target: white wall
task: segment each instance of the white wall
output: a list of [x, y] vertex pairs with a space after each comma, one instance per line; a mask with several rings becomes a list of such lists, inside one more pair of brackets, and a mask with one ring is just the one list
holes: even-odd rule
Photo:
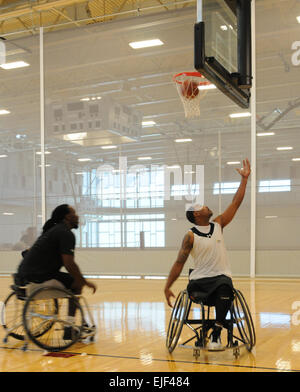
[[[89, 250], [77, 250], [76, 255], [76, 261], [84, 274], [125, 275], [168, 275], [171, 267], [176, 259], [178, 250], [127, 250], [123, 251]], [[300, 277], [300, 251], [279, 251], [267, 250], [256, 252], [256, 264], [257, 276]], [[238, 250], [236, 251], [228, 251], [228, 255], [231, 263], [233, 276], [249, 276], [249, 261], [250, 255], [249, 251]], [[0, 273], [14, 273], [21, 259], [20, 252], [12, 251], [2, 251], [0, 254]], [[193, 268], [190, 258], [186, 264], [183, 271], [183, 275], [188, 275], [188, 268]]]

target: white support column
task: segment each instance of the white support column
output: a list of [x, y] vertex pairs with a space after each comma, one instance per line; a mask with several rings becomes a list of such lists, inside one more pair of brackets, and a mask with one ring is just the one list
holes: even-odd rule
[[251, 0], [251, 29], [252, 51], [252, 73], [253, 77], [252, 81], [251, 98], [251, 216], [250, 223], [251, 227], [250, 242], [250, 277], [254, 279], [256, 272], [256, 205], [256, 47], [255, 14], [255, 0]]
[[197, 0], [197, 22], [202, 22], [203, 20], [203, 7], [202, 0]]
[[45, 125], [44, 102], [44, 54], [43, 27], [40, 27], [39, 33], [40, 41], [40, 129], [41, 151], [41, 194], [42, 224], [44, 224], [46, 220], [46, 183], [45, 160]]

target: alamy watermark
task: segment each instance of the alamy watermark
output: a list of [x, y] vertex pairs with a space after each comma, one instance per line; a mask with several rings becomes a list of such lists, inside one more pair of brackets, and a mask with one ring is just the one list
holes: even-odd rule
[[[148, 173], [152, 178], [152, 174], [159, 172], [163, 173], [163, 187], [161, 190], [161, 194], [164, 200], [185, 200], [186, 202], [185, 206], [186, 210], [193, 204], [197, 204], [204, 205], [204, 165], [184, 165], [180, 166], [176, 165], [171, 166], [165, 165], [145, 165], [143, 164], [128, 166], [127, 161], [127, 157], [119, 157], [119, 165], [118, 169], [111, 165], [102, 165], [97, 168], [97, 178], [101, 179], [104, 173], [109, 173], [110, 176], [115, 176], [115, 179], [119, 184], [122, 194], [121, 196], [124, 201], [131, 196], [126, 191], [126, 184], [128, 176], [129, 175], [137, 176], [137, 174], [141, 175], [144, 173]], [[120, 193], [116, 192], [111, 195], [111, 199], [120, 199]]]

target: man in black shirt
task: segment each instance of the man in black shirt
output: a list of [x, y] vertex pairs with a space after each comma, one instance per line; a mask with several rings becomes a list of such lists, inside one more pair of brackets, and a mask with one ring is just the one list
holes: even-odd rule
[[[24, 282], [28, 282], [41, 283], [53, 279], [60, 281], [66, 288], [77, 294], [81, 293], [83, 286], [87, 286], [96, 291], [96, 287], [93, 283], [86, 280], [74, 260], [75, 237], [71, 230], [78, 228], [79, 219], [74, 208], [66, 204], [64, 204], [55, 208], [50, 218], [43, 227], [43, 232], [30, 249], [22, 253], [24, 257], [19, 266], [15, 279], [15, 283]], [[69, 305], [69, 314], [70, 322], [74, 320], [76, 309], [76, 304], [70, 300]], [[72, 330], [67, 326], [65, 329], [64, 339], [71, 339]], [[59, 271], [64, 266], [69, 273]]]
[[[18, 268], [17, 277], [30, 282], [41, 283], [51, 279], [55, 279], [61, 282], [67, 289], [71, 289], [75, 294], [80, 294], [83, 286], [87, 286], [96, 291], [96, 286], [91, 282], [85, 280], [74, 260], [75, 237], [71, 230], [78, 227], [79, 219], [74, 208], [64, 204], [57, 207], [53, 212], [51, 217], [45, 224], [41, 235], [27, 252], [25, 252], [24, 257]], [[68, 273], [60, 272], [61, 267], [65, 267]]]

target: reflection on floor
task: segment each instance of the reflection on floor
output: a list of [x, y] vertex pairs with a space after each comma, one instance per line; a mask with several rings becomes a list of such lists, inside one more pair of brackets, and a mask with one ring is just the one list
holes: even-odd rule
[[[67, 371], [110, 372], [132, 371], [141, 372], [201, 372], [218, 371], [223, 372], [300, 371], [300, 281], [295, 279], [284, 279], [280, 280], [235, 278], [234, 286], [243, 292], [251, 311], [257, 334], [257, 344], [251, 353], [242, 349], [240, 356], [236, 359], [230, 350], [223, 352], [202, 352], [196, 360], [191, 350], [178, 346], [171, 355], [165, 347], [166, 332], [171, 312], [164, 299], [163, 291], [164, 281], [154, 280], [94, 279], [99, 289], [93, 296], [87, 288], [84, 293], [89, 303], [98, 328], [95, 342], [87, 344], [81, 342], [74, 345], [67, 351], [77, 355], [69, 356], [50, 356], [31, 343], [27, 352], [21, 351], [22, 344], [11, 337], [6, 345], [2, 342], [4, 334], [2, 327], [0, 334], [0, 371], [30, 371], [34, 372], [45, 371], [63, 372]], [[0, 297], [3, 302], [9, 292], [10, 278], [0, 277]], [[179, 279], [173, 287], [176, 293], [186, 287], [186, 279]]]

